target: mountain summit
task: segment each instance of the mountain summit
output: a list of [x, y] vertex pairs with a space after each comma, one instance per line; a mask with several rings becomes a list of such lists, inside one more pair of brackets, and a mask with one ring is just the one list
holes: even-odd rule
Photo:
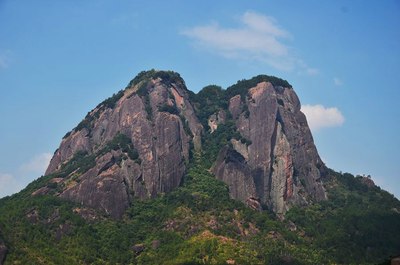
[[376, 186], [371, 178], [339, 173], [327, 168], [319, 157], [298, 98], [289, 82], [272, 76], [260, 75], [248, 80], [242, 80], [226, 89], [213, 85], [205, 87], [196, 94], [186, 88], [184, 80], [176, 72], [151, 70], [139, 73], [125, 88], [99, 104], [73, 129], [64, 136], [50, 163], [45, 175], [32, 182], [18, 194], [0, 199], [0, 264], [205, 264], [379, 264], [400, 253], [400, 202], [392, 195]]
[[179, 186], [187, 170], [190, 154], [203, 153], [214, 146], [205, 145], [206, 139], [226, 134], [218, 144], [217, 156], [207, 158], [214, 159], [211, 170], [217, 178], [228, 184], [231, 197], [240, 200], [257, 209], [268, 208], [281, 216], [294, 204], [306, 204], [314, 200], [327, 199], [322, 183], [326, 169], [317, 152], [304, 114], [300, 110], [300, 103], [295, 92], [286, 81], [273, 77], [261, 75], [245, 81], [241, 81], [225, 90], [215, 86], [207, 87], [196, 95], [188, 91], [182, 78], [176, 72], [151, 70], [141, 73], [132, 80], [126, 88], [100, 104], [88, 114], [82, 122], [64, 137], [46, 172], [52, 185], [39, 189], [36, 193], [47, 193], [55, 191], [56, 195], [105, 212], [116, 218], [120, 218], [131, 203], [137, 200], [154, 197], [158, 194], [168, 192]]

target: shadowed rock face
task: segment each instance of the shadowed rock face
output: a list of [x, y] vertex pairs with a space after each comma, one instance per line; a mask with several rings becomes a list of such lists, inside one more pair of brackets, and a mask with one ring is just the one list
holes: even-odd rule
[[[84, 206], [101, 210], [115, 218], [120, 218], [134, 200], [154, 197], [158, 194], [168, 192], [179, 186], [184, 175], [192, 146], [196, 152], [201, 150], [203, 129], [196, 114], [199, 110], [193, 107], [183, 80], [176, 73], [168, 72], [152, 72], [153, 75], [134, 79], [126, 89], [100, 104], [74, 129], [63, 138], [59, 148], [55, 153], [46, 172], [53, 177], [48, 186], [35, 191], [33, 195], [53, 192], [58, 196], [77, 202]], [[326, 169], [317, 152], [304, 114], [300, 112], [300, 103], [292, 88], [273, 85], [269, 82], [261, 81], [236, 94], [226, 89], [228, 107], [221, 107], [207, 119], [211, 134], [216, 133], [218, 126], [229, 121], [236, 126], [236, 131], [240, 133], [241, 139], [232, 138], [230, 144], [221, 149], [212, 169], [215, 176], [229, 185], [231, 197], [245, 202], [254, 209], [269, 208], [279, 215], [284, 214], [292, 204], [306, 204], [313, 200], [321, 200], [327, 198], [320, 179], [325, 173]], [[80, 154], [79, 160], [75, 157]]]
[[[305, 204], [312, 200], [322, 200], [327, 198], [320, 178], [325, 174], [326, 169], [317, 152], [309, 129], [304, 114], [300, 112], [300, 103], [295, 93], [291, 88], [275, 87], [270, 82], [260, 82], [254, 87], [250, 88], [244, 101], [239, 94], [230, 98], [229, 109], [236, 123], [237, 128], [241, 135], [250, 141], [249, 146], [234, 139], [230, 140], [232, 144], [231, 150], [221, 150], [212, 171], [220, 179], [236, 189], [231, 190], [231, 196], [244, 202], [251, 198], [255, 198], [263, 205], [267, 206], [279, 215], [284, 214], [292, 204]], [[231, 159], [231, 152], [238, 154], [242, 159]]]
[[[56, 177], [79, 150], [95, 157], [93, 167], [82, 173], [73, 172], [65, 177], [58, 195], [87, 206], [102, 210], [115, 218], [119, 218], [135, 197], [141, 199], [153, 197], [159, 193], [171, 191], [179, 185], [186, 171], [185, 163], [189, 161], [190, 141], [194, 142], [197, 148], [201, 148], [201, 137], [202, 127], [195, 116], [193, 108], [188, 100], [187, 91], [183, 81], [174, 83], [165, 82], [160, 78], [154, 79], [148, 78], [125, 90], [112, 108], [105, 106], [101, 104], [88, 114], [85, 120], [90, 124], [84, 127], [79, 126], [63, 139], [59, 148], [55, 153], [45, 174], [51, 174]], [[98, 151], [107, 146], [119, 133], [128, 137], [138, 155], [138, 159], [130, 159], [123, 150], [109, 150], [105, 153]]]

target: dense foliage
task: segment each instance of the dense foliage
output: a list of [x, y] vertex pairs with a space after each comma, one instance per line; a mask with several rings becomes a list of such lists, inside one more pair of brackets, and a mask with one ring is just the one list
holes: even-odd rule
[[108, 98], [98, 105], [96, 108], [109, 108], [113, 109], [120, 98], [124, 95], [124, 91], [122, 90], [120, 90], [117, 94], [113, 94], [110, 98]]
[[354, 264], [373, 264], [395, 254], [399, 247], [400, 216], [394, 209], [400, 209], [399, 201], [389, 194], [376, 187], [365, 186], [359, 179], [347, 174], [336, 174], [327, 184], [330, 200], [303, 208], [293, 208], [287, 215], [287, 220], [281, 222], [268, 212], [257, 212], [248, 208], [241, 203], [230, 199], [227, 186], [213, 177], [207, 170], [205, 158], [196, 156], [181, 187], [172, 192], [148, 201], [136, 201], [121, 221], [111, 220], [99, 213], [95, 213], [96, 219], [88, 222], [77, 213], [82, 206], [51, 196], [30, 196], [31, 188], [11, 197], [0, 200], [0, 232], [10, 250], [5, 264], [225, 264], [230, 261], [234, 261], [238, 264], [331, 264], [335, 263]]
[[167, 112], [171, 114], [178, 115], [179, 115], [179, 111], [175, 105], [170, 106], [170, 105], [165, 104], [163, 105], [158, 108], [160, 112]]
[[102, 155], [112, 150], [120, 150], [124, 153], [128, 155], [128, 157], [132, 160], [137, 160], [139, 159], [139, 155], [136, 149], [135, 149], [131, 140], [129, 137], [122, 133], [118, 133], [113, 139], [106, 144], [104, 148], [103, 148], [97, 152], [96, 151], [96, 156]]
[[131, 80], [127, 86], [127, 88], [130, 88], [138, 84], [143, 81], [147, 81], [151, 79], [155, 79], [159, 78], [162, 79], [165, 84], [170, 85], [174, 83], [184, 85], [185, 83], [184, 81], [179, 74], [179, 73], [172, 71], [160, 71], [153, 69], [149, 70], [140, 72], [135, 78]]
[[[200, 121], [205, 128], [208, 128], [207, 121], [210, 115], [217, 113], [221, 110], [227, 111], [228, 107], [229, 99], [239, 94], [244, 102], [247, 95], [249, 88], [255, 87], [258, 83], [263, 82], [269, 82], [273, 85], [277, 87], [284, 87], [291, 88], [292, 86], [285, 80], [273, 76], [261, 75], [257, 76], [247, 80], [245, 79], [238, 81], [236, 84], [229, 87], [225, 90], [218, 86], [214, 85], [210, 85], [205, 87], [200, 91], [197, 94], [193, 93], [189, 93], [190, 98], [191, 102], [195, 105], [196, 113]], [[248, 111], [246, 103], [243, 107], [244, 112]]]
[[278, 78], [274, 76], [263, 75], [259, 75], [248, 80], [244, 79], [239, 81], [234, 85], [231, 86], [227, 88], [226, 93], [228, 98], [232, 97], [236, 95], [241, 95], [242, 100], [244, 100], [249, 88], [255, 87], [258, 83], [263, 82], [269, 82], [273, 85], [279, 87], [292, 88], [292, 86], [285, 80]]
[[221, 110], [227, 110], [228, 106], [228, 100], [226, 99], [225, 90], [218, 86], [214, 85], [210, 85], [205, 87], [200, 91], [196, 94], [190, 94], [191, 98], [191, 103], [192, 101], [194, 105], [196, 110], [196, 115], [204, 128], [208, 128], [207, 119], [213, 114], [217, 113]]
[[355, 177], [348, 173], [342, 174], [331, 172], [332, 177], [328, 182], [329, 200], [304, 208], [294, 207], [285, 216], [304, 230], [306, 236], [312, 238], [315, 245], [326, 250], [330, 257], [340, 263], [348, 264], [356, 261], [362, 264], [381, 261], [386, 256], [399, 254], [400, 248], [400, 206], [400, 202], [392, 195], [375, 186], [369, 186], [362, 182], [362, 177]]
[[[215, 85], [205, 86], [198, 94], [190, 94], [191, 100], [195, 106], [196, 115], [205, 129], [205, 133], [202, 138], [204, 148], [203, 151], [203, 156], [207, 158], [207, 166], [211, 167], [212, 163], [216, 160], [218, 154], [222, 147], [231, 145], [230, 140], [235, 139], [250, 146], [251, 141], [245, 138], [237, 131], [235, 123], [228, 109], [228, 104], [230, 95], [228, 90], [224, 90], [220, 87]], [[224, 112], [224, 122], [218, 125], [217, 129], [211, 133], [208, 123], [208, 120], [212, 114], [218, 115], [219, 112]], [[243, 111], [245, 111], [244, 107]]]
[[209, 133], [204, 135], [203, 139], [203, 144], [206, 148], [203, 149], [204, 156], [208, 158], [206, 162], [209, 169], [217, 158], [218, 154], [223, 147], [231, 145], [231, 139], [239, 140], [244, 139], [244, 141], [249, 141], [242, 137], [240, 133], [236, 131], [236, 127], [233, 120], [229, 119], [224, 124], [220, 124], [216, 130], [211, 134]]
[[[123, 220], [119, 221], [110, 220], [98, 213], [96, 222], [87, 222], [76, 213], [80, 206], [52, 196], [35, 196], [28, 200], [21, 198], [30, 196], [25, 192], [1, 200], [0, 209], [0, 228], [4, 235], [6, 244], [10, 247], [6, 262], [24, 264], [223, 264], [228, 260], [234, 260], [240, 264], [264, 264], [264, 258], [275, 261], [275, 265], [290, 256], [292, 260], [301, 258], [296, 252], [293, 244], [285, 245], [285, 236], [289, 240], [297, 240], [297, 236], [286, 231], [283, 224], [266, 213], [254, 212], [238, 202], [230, 199], [226, 185], [216, 179], [201, 166], [192, 166], [183, 186], [166, 195], [143, 202], [136, 202], [127, 212]], [[272, 231], [283, 238], [274, 240], [268, 238]], [[323, 258], [317, 253], [312, 261], [317, 262]]]

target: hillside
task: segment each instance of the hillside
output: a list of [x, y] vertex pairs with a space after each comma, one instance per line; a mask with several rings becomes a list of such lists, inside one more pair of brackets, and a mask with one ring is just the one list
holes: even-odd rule
[[208, 86], [196, 94], [187, 89], [183, 80], [178, 73], [153, 70], [141, 73], [130, 82], [126, 88], [98, 105], [70, 132], [65, 135], [44, 176], [33, 182], [18, 194], [0, 200], [0, 261], [6, 252], [5, 264], [377, 264], [400, 252], [400, 202], [392, 195], [380, 189], [368, 178], [338, 173], [326, 167], [319, 157], [304, 115], [300, 111], [300, 103], [292, 87], [287, 81], [271, 76], [261, 75], [248, 80], [243, 80], [225, 90], [217, 86]]

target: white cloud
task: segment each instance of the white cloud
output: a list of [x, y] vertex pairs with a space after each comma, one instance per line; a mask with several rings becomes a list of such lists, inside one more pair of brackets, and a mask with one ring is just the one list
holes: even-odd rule
[[342, 125], [345, 121], [344, 117], [337, 107], [333, 107], [327, 108], [322, 105], [305, 105], [301, 107], [301, 111], [305, 114], [307, 118], [308, 124], [311, 130], [315, 132], [322, 128], [335, 127]]
[[283, 29], [282, 29], [277, 25], [277, 21], [272, 17], [266, 16], [253, 12], [247, 11], [242, 17], [242, 22], [250, 28], [254, 29], [256, 31], [270, 34], [271, 36], [280, 37], [289, 37], [290, 35], [288, 32]]
[[28, 173], [26, 172], [32, 173], [43, 174], [46, 169], [47, 168], [52, 157], [52, 153], [43, 153], [33, 157], [30, 161], [21, 165], [20, 170], [24, 173]]
[[334, 84], [337, 86], [342, 86], [343, 84], [342, 80], [336, 77], [333, 79]]
[[221, 26], [217, 23], [213, 23], [205, 26], [198, 26], [182, 31], [182, 34], [194, 40], [196, 44], [209, 49], [227, 58], [254, 60], [269, 64], [271, 66], [280, 70], [289, 71], [298, 68], [312, 75], [318, 73], [317, 69], [308, 67], [302, 61], [291, 54], [291, 50], [289, 46], [283, 43], [283, 40], [287, 40], [291, 39], [291, 34], [280, 26], [274, 18], [253, 12], [247, 10], [240, 18], [241, 26], [236, 28], [226, 28]]

